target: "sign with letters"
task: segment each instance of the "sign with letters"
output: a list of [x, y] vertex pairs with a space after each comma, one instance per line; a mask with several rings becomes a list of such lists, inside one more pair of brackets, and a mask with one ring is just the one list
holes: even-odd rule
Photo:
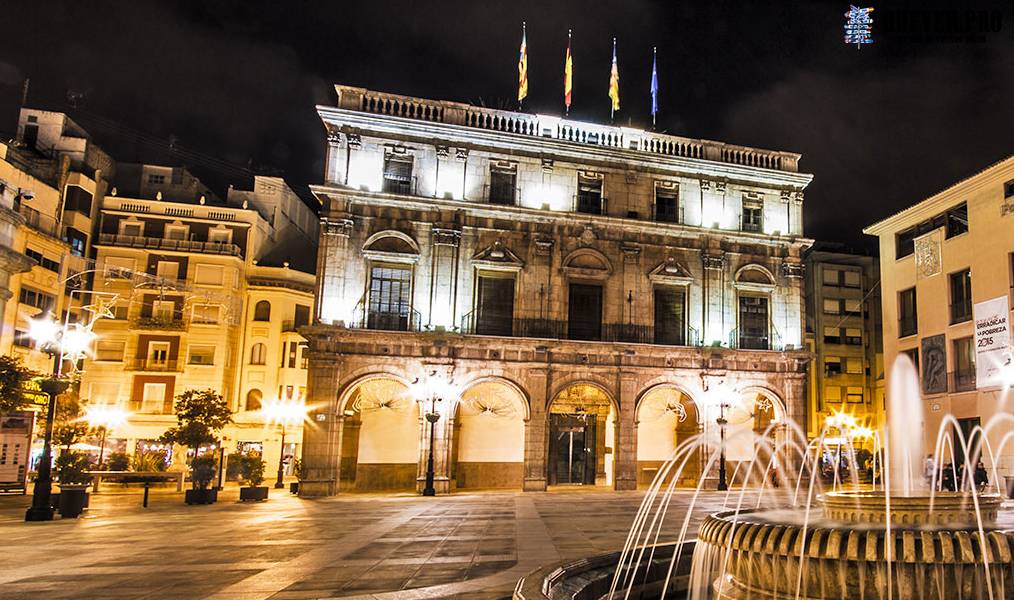
[[976, 385], [977, 389], [1003, 385], [1007, 375], [1005, 371], [1011, 367], [1011, 341], [1008, 297], [1006, 295], [973, 305], [973, 316], [975, 328]]

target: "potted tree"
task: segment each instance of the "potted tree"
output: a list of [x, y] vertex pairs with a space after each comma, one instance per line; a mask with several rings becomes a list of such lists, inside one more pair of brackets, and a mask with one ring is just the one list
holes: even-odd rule
[[232, 412], [226, 400], [211, 388], [203, 390], [188, 390], [177, 396], [174, 405], [174, 411], [178, 421], [177, 426], [172, 427], [160, 438], [161, 442], [180, 444], [190, 449], [193, 453], [190, 463], [193, 488], [187, 491], [186, 500], [188, 504], [208, 504], [217, 500], [217, 489], [211, 489], [211, 483], [215, 476], [217, 461], [210, 453], [201, 454], [201, 448], [211, 446], [217, 441], [219, 432], [232, 421]]
[[88, 488], [92, 478], [88, 473], [90, 463], [87, 454], [71, 451], [64, 451], [56, 460], [56, 466], [59, 478], [59, 485], [60, 489], [58, 510], [63, 518], [77, 518], [87, 505], [88, 497]]
[[301, 479], [302, 473], [302, 464], [300, 459], [294, 459], [293, 468], [293, 472], [297, 479], [297, 481], [289, 483], [290, 494], [298, 494], [299, 486], [299, 479]]
[[[63, 448], [60, 457], [71, 452], [71, 447], [82, 440], [89, 433], [89, 425], [83, 419], [83, 411], [78, 396], [73, 392], [57, 395], [53, 423], [53, 430], [52, 441], [53, 445]], [[51, 494], [51, 506], [59, 510], [63, 485], [60, 485], [61, 492]], [[88, 506], [89, 497], [84, 495], [84, 507]], [[43, 414], [43, 430], [45, 427], [45, 418]], [[55, 462], [59, 467], [59, 456]]]
[[264, 477], [265, 463], [259, 454], [253, 454], [242, 457], [242, 476], [244, 481], [249, 485], [240, 489], [240, 501], [263, 501], [268, 499], [268, 487], [259, 485], [263, 482]]

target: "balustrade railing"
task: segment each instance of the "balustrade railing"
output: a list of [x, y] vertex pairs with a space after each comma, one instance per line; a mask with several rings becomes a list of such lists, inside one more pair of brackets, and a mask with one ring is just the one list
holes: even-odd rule
[[180, 240], [150, 237], [103, 233], [99, 235], [99, 244], [151, 249], [170, 250], [211, 254], [220, 254], [241, 257], [242, 252], [239, 246], [231, 243], [188, 240]]

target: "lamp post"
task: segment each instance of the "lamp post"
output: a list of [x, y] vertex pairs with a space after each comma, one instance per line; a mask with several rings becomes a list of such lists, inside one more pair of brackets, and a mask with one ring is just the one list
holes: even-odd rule
[[434, 452], [435, 430], [436, 423], [439, 421], [440, 416], [436, 409], [436, 402], [442, 400], [434, 392], [430, 397], [430, 411], [425, 414], [426, 421], [430, 424], [429, 447], [427, 465], [425, 486], [422, 492], [422, 496], [436, 496], [434, 485], [435, 474], [434, 461]]
[[726, 456], [725, 439], [726, 429], [728, 422], [725, 416], [725, 409], [731, 406], [723, 400], [719, 402], [718, 406], [720, 411], [719, 416], [716, 421], [720, 429], [720, 446], [719, 469], [719, 480], [717, 486], [718, 491], [728, 491], [726, 468]]
[[52, 439], [57, 397], [69, 388], [70, 382], [62, 376], [62, 364], [65, 359], [75, 360], [83, 355], [95, 337], [90, 328], [76, 324], [70, 329], [66, 321], [61, 328], [48, 313], [39, 318], [30, 320], [29, 337], [40, 346], [43, 351], [52, 356], [54, 361], [52, 375], [40, 382], [40, 388], [48, 395], [46, 428], [44, 438], [43, 451], [34, 484], [32, 504], [26, 511], [25, 521], [48, 521], [53, 519], [54, 511], [51, 505], [52, 467]]
[[281, 435], [279, 457], [276, 482], [273, 486], [277, 489], [284, 489], [284, 468], [286, 426], [298, 422], [305, 418], [306, 409], [304, 404], [300, 401], [291, 401], [280, 401], [269, 402], [264, 409], [265, 420], [269, 423], [276, 423], [279, 427]]

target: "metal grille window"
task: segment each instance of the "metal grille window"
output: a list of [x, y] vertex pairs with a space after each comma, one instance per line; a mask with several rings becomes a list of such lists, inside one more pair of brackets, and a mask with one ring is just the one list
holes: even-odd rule
[[578, 212], [590, 214], [601, 214], [602, 210], [602, 180], [597, 178], [585, 177], [579, 177], [578, 185], [577, 204], [576, 208]]
[[383, 192], [402, 194], [411, 194], [412, 180], [413, 162], [411, 158], [395, 157], [387, 157], [384, 162], [383, 185]]
[[950, 308], [950, 322], [953, 324], [967, 321], [971, 319], [972, 313], [971, 282], [970, 270], [966, 269], [959, 272], [950, 274], [949, 278], [951, 299]]
[[399, 330], [403, 331], [408, 330], [411, 313], [411, 271], [408, 267], [392, 266], [374, 266], [371, 270], [369, 302], [369, 311], [367, 317], [367, 327], [371, 329]]
[[768, 299], [764, 297], [742, 296], [739, 299], [739, 347], [746, 349], [768, 349], [769, 344], [768, 333]]
[[679, 209], [678, 190], [674, 188], [655, 187], [655, 220], [659, 222], [677, 223], [680, 221], [679, 216]]
[[743, 231], [754, 232], [761, 232], [763, 228], [763, 207], [761, 202], [753, 200], [744, 200], [743, 202], [741, 227]]
[[499, 169], [492, 169], [490, 173], [490, 182], [488, 202], [492, 204], [505, 205], [514, 205], [516, 196], [516, 172]]

